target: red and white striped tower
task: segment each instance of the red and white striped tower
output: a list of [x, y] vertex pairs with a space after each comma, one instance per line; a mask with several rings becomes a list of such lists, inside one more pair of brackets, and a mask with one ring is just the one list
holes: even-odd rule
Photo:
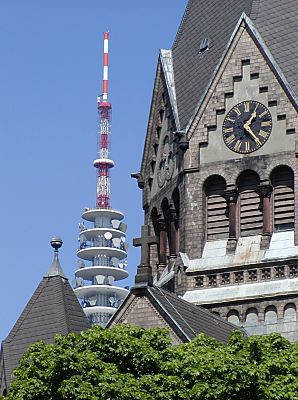
[[[103, 84], [103, 94], [97, 98], [98, 114], [98, 130], [99, 142], [98, 157], [93, 163], [97, 171], [97, 192], [95, 208], [86, 208], [82, 215], [83, 220], [88, 222], [86, 226], [80, 222], [79, 246], [77, 252], [79, 267], [75, 273], [74, 290], [84, 309], [85, 314], [91, 323], [105, 326], [129, 293], [126, 288], [116, 286], [113, 282], [128, 278], [128, 272], [126, 272], [128, 243], [126, 241], [126, 224], [122, 222], [124, 216], [121, 212], [110, 207], [110, 193], [109, 170], [115, 164], [109, 157], [109, 142], [112, 105], [108, 100], [108, 43], [109, 35], [106, 31], [104, 35], [104, 61]], [[93, 223], [92, 227], [88, 226], [89, 222]]]
[[109, 169], [114, 166], [114, 162], [109, 157], [109, 141], [111, 122], [111, 117], [112, 105], [108, 100], [108, 52], [109, 32], [104, 32], [104, 50], [103, 81], [103, 94], [97, 98], [98, 116], [99, 124], [98, 122], [99, 145], [99, 157], [93, 163], [94, 167], [98, 169], [97, 178], [97, 194], [96, 207], [106, 209], [110, 208], [110, 192]]

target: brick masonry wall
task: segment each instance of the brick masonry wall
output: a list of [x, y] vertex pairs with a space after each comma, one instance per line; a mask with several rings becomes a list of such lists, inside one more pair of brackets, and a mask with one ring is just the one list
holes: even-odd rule
[[[227, 112], [226, 105], [227, 96], [232, 98], [235, 87], [235, 82], [241, 81], [243, 72], [243, 64], [249, 64], [250, 79], [258, 82], [258, 93], [266, 92], [268, 99], [276, 108], [278, 118], [285, 119], [285, 131], [294, 130], [297, 137], [297, 114], [294, 108], [261, 51], [246, 28], [242, 26], [236, 34], [232, 43], [198, 111], [188, 131], [189, 143], [189, 149], [185, 154], [178, 174], [152, 197], [150, 191], [148, 180], [152, 174], [150, 163], [154, 157], [154, 144], [156, 140], [156, 128], [159, 123], [159, 109], [164, 106], [164, 99], [169, 104], [166, 94], [166, 87], [160, 66], [154, 93], [154, 104], [152, 108], [148, 128], [143, 168], [145, 181], [144, 200], [143, 205], [146, 211], [146, 222], [151, 224], [150, 217], [151, 211], [155, 206], [160, 213], [162, 199], [167, 198], [170, 204], [173, 191], [178, 186], [180, 194], [179, 251], [186, 252], [191, 260], [201, 256], [206, 238], [205, 198], [203, 191], [203, 184], [208, 177], [214, 174], [223, 176], [226, 181], [228, 190], [234, 188], [237, 178], [242, 171], [248, 169], [253, 170], [259, 174], [261, 183], [269, 183], [271, 170], [278, 165], [289, 165], [294, 172], [295, 187], [298, 187], [298, 167], [296, 155], [297, 149], [293, 148], [288, 151], [257, 156], [252, 155], [241, 159], [224, 161], [205, 164], [200, 164], [200, 147], [208, 147], [208, 137], [210, 129], [217, 129], [218, 119], [218, 113]], [[192, 284], [192, 279], [185, 275], [178, 256], [176, 266], [176, 293], [183, 294]], [[151, 256], [151, 264], [156, 274], [157, 256], [156, 247], [152, 245]], [[295, 226], [298, 227], [298, 191], [295, 190]], [[295, 235], [296, 244], [298, 244], [298, 234], [296, 228]]]
[[[263, 184], [270, 180], [270, 173], [275, 166], [282, 165], [287, 165], [291, 167], [294, 173], [295, 187], [298, 187], [298, 167], [295, 148], [287, 152], [258, 156], [252, 156], [240, 159], [211, 163], [202, 165], [199, 160], [200, 146], [208, 147], [208, 130], [217, 128], [217, 111], [226, 112], [226, 95], [233, 96], [235, 80], [241, 79], [243, 66], [243, 62], [250, 63], [250, 76], [258, 79], [259, 90], [266, 88], [269, 102], [275, 102], [277, 109], [277, 117], [281, 116], [286, 117], [286, 130], [294, 128], [297, 136], [298, 130], [297, 114], [294, 108], [261, 52], [246, 29], [242, 26], [236, 35], [232, 44], [201, 106], [188, 131], [189, 139], [189, 149], [185, 155], [184, 166], [186, 175], [184, 179], [184, 190], [183, 219], [182, 223], [184, 236], [181, 240], [188, 255], [191, 259], [200, 257], [205, 240], [205, 201], [202, 188], [205, 180], [210, 176], [214, 174], [223, 176], [227, 183], [227, 188], [234, 188], [237, 177], [243, 170], [251, 169], [258, 173]], [[298, 227], [298, 191], [295, 191], [295, 226]], [[298, 244], [298, 232], [296, 228], [295, 233], [295, 240]]]
[[[297, 318], [290, 321], [285, 318], [285, 311], [289, 306], [296, 309], [296, 314], [297, 316], [298, 302], [297, 296], [293, 295], [286, 296], [281, 296], [278, 298], [261, 299], [221, 304], [215, 304], [204, 307], [206, 308], [222, 317], [222, 318], [230, 320], [230, 322], [235, 323], [239, 326], [244, 327], [249, 334], [259, 335], [268, 334], [275, 332], [279, 333], [292, 342], [298, 340], [298, 323]], [[257, 317], [256, 324], [251, 324], [246, 321], [247, 315], [253, 308], [257, 313]], [[275, 312], [272, 310], [276, 310], [276, 316], [277, 322], [266, 321], [265, 315], [267, 311]], [[237, 323], [237, 317], [239, 318]]]
[[183, 342], [181, 340], [172, 329], [166, 322], [150, 302], [145, 296], [138, 297], [134, 295], [129, 305], [124, 311], [118, 320], [113, 323], [116, 324], [122, 324], [126, 323], [138, 326], [145, 329], [153, 328], [154, 327], [165, 328], [168, 330], [173, 344], [179, 344]]

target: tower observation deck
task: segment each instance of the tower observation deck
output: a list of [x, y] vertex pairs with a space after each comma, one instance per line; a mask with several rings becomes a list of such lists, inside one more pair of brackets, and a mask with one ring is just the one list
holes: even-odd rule
[[127, 295], [128, 289], [114, 286], [114, 282], [128, 277], [126, 269], [126, 261], [128, 246], [126, 239], [126, 232], [127, 226], [122, 221], [124, 216], [121, 212], [110, 207], [110, 183], [109, 170], [114, 166], [114, 162], [109, 158], [109, 145], [111, 130], [111, 117], [112, 105], [108, 100], [108, 49], [109, 33], [105, 32], [104, 39], [103, 94], [97, 98], [98, 118], [98, 128], [99, 144], [98, 155], [93, 164], [97, 172], [96, 208], [86, 208], [82, 215], [83, 220], [90, 224], [90, 227], [80, 222], [79, 247], [77, 253], [78, 259], [78, 268], [75, 272], [74, 289], [75, 293], [81, 302], [85, 314], [91, 323], [105, 326]]

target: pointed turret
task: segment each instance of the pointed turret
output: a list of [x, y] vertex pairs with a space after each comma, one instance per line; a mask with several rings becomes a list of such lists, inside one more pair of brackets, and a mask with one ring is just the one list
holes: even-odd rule
[[42, 280], [6, 339], [2, 342], [0, 360], [0, 394], [6, 392], [9, 384], [12, 380], [12, 371], [17, 366], [20, 359], [30, 345], [39, 340], [43, 340], [48, 343], [53, 343], [56, 334], [60, 334], [65, 335], [71, 332], [80, 332], [89, 328], [90, 326], [72, 289], [63, 271], [59, 261], [58, 250], [62, 245], [62, 240], [56, 237], [51, 240], [51, 246], [55, 249], [53, 262], [49, 270]]

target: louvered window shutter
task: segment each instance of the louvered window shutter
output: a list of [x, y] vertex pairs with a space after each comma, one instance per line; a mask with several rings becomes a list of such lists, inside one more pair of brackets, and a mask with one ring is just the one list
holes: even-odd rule
[[228, 238], [229, 234], [229, 222], [227, 204], [224, 193], [226, 186], [224, 179], [220, 177], [215, 177], [209, 181], [205, 189], [206, 199], [206, 203], [207, 236], [207, 240], [211, 240], [223, 238]]
[[285, 230], [294, 228], [294, 180], [293, 173], [291, 169], [285, 166], [282, 166], [277, 168], [272, 174], [273, 196], [273, 204], [274, 226], [275, 231]]
[[243, 173], [245, 174], [239, 179], [238, 187], [240, 195], [239, 197], [240, 219], [240, 236], [247, 236], [261, 234], [263, 229], [263, 221], [262, 204], [260, 196], [258, 192], [259, 178], [254, 172]]

